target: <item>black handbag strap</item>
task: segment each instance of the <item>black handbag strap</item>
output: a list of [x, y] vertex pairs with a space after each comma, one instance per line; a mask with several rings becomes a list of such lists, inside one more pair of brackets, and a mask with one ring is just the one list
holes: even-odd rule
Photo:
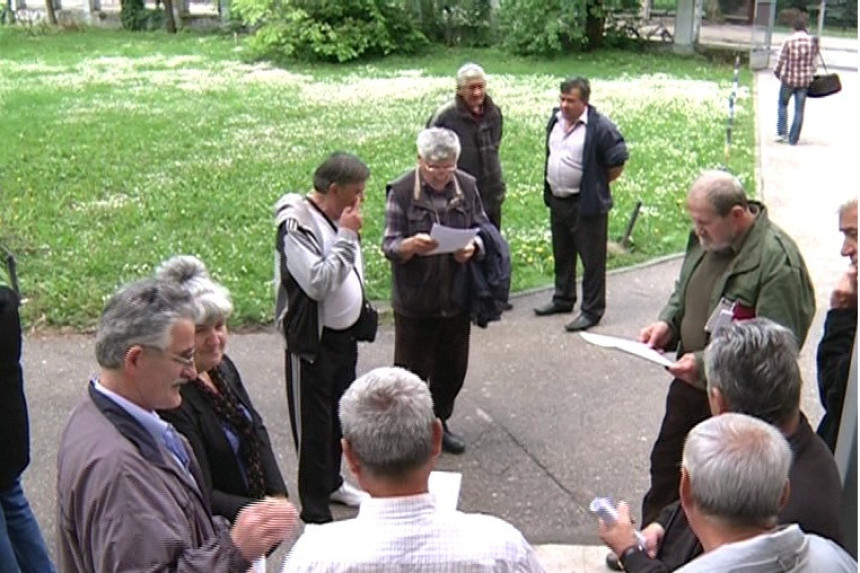
[[826, 64], [822, 53], [820, 43], [820, 39], [816, 44], [818, 55], [824, 69], [825, 73], [828, 73]]
[[[311, 198], [306, 196], [305, 199], [329, 224], [334, 232], [338, 233], [338, 227], [332, 220]], [[353, 269], [357, 276], [361, 288], [363, 301], [367, 300], [364, 288], [364, 283], [361, 276], [358, 272], [354, 263], [353, 265]], [[360, 234], [359, 236], [359, 245], [360, 243]]]

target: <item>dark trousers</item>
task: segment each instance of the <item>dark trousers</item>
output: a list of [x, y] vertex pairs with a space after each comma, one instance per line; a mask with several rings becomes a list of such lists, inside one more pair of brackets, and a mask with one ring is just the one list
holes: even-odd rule
[[470, 322], [467, 314], [462, 313], [452, 317], [442, 317], [420, 318], [408, 317], [395, 313], [395, 349], [394, 364], [407, 369], [413, 372], [428, 383], [433, 398], [435, 415], [445, 422], [452, 414], [455, 400], [463, 385], [468, 364], [470, 333]]
[[576, 302], [576, 274], [577, 256], [582, 260], [583, 269], [581, 313], [598, 320], [604, 315], [606, 303], [606, 253], [608, 215], [604, 214], [592, 217], [580, 216], [578, 195], [568, 198], [551, 197], [550, 208], [550, 222], [555, 272], [555, 288], [552, 300], [565, 306], [573, 306]]
[[298, 488], [302, 508], [301, 519], [306, 522], [321, 523], [333, 521], [329, 505], [330, 494], [341, 486], [343, 481], [340, 473], [342, 449], [340, 440], [342, 435], [338, 414], [339, 399], [354, 380], [357, 360], [357, 344], [351, 333], [324, 329], [317, 359], [311, 363], [287, 352], [285, 362], [286, 384], [291, 427], [298, 456]]
[[678, 379], [671, 382], [666, 401], [664, 417], [650, 457], [650, 471], [651, 485], [642, 502], [642, 523], [646, 525], [654, 521], [664, 507], [679, 499], [680, 471], [682, 455], [685, 440], [689, 431], [699, 423], [711, 416], [706, 392]]

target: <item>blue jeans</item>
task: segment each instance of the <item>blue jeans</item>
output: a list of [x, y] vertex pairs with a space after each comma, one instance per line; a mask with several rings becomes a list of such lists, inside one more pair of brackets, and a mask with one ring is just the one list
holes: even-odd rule
[[10, 489], [0, 492], [0, 541], [0, 573], [53, 573], [55, 570], [50, 558], [44, 539], [24, 493], [18, 478]]
[[[778, 103], [778, 111], [777, 134], [783, 137], [788, 136], [788, 140], [791, 145], [795, 145], [798, 141], [802, 127], [805, 104], [807, 96], [807, 88], [803, 87], [792, 87], [785, 84], [781, 84]], [[794, 113], [790, 131], [787, 132], [787, 107], [792, 94], [794, 97]]]

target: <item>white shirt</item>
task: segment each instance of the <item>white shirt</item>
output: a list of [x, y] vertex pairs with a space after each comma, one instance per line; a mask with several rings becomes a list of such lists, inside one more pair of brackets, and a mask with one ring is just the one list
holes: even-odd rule
[[[344, 330], [353, 326], [358, 319], [361, 311], [363, 292], [358, 273], [362, 273], [363, 264], [360, 246], [356, 251], [355, 270], [350, 272], [343, 284], [327, 297], [323, 306], [323, 325], [334, 330]], [[315, 209], [311, 208], [310, 210], [323, 237], [324, 242], [323, 247], [324, 252], [328, 253], [337, 238], [337, 234], [326, 218]]]
[[569, 130], [566, 121], [559, 110], [558, 119], [549, 135], [549, 156], [547, 166], [547, 181], [553, 194], [558, 197], [566, 197], [579, 193], [583, 169], [583, 156], [588, 113], [587, 107]]
[[432, 493], [412, 496], [364, 499], [358, 516], [354, 519], [307, 527], [286, 558], [282, 572], [355, 573], [436, 573], [544, 572], [533, 549], [516, 528], [501, 519], [487, 515], [438, 510]]

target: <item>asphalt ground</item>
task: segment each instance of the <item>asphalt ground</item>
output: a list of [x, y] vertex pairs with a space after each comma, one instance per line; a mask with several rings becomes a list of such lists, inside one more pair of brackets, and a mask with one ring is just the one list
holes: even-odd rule
[[[532, 308], [550, 299], [550, 290], [540, 289], [513, 297], [514, 309], [486, 329], [473, 329], [469, 374], [450, 423], [453, 430], [464, 435], [469, 447], [463, 456], [442, 455], [438, 469], [463, 472], [460, 509], [493, 513], [515, 524], [539, 550], [549, 571], [605, 572], [594, 519], [586, 510], [593, 496], [604, 495], [631, 502], [636, 511], [648, 484], [648, 455], [659, 426], [670, 376], [660, 367], [618, 352], [587, 345], [578, 335], [565, 332], [562, 325], [574, 315], [535, 318]], [[758, 112], [758, 188], [774, 219], [799, 243], [816, 284], [818, 310], [801, 358], [805, 382], [802, 407], [814, 425], [822, 415], [816, 394], [813, 359], [831, 289], [846, 265], [839, 253], [836, 210], [841, 201], [857, 192], [851, 169], [857, 130], [857, 73], [842, 72], [843, 92], [827, 99], [809, 102], [800, 146], [774, 144], [777, 82], [768, 71], [756, 74], [755, 104]], [[24, 475], [25, 490], [52, 550], [55, 542], [55, 489], [57, 444], [69, 412], [83, 395], [87, 379], [95, 368], [91, 335], [45, 336], [26, 336], [23, 361], [31, 420], [32, 463]], [[290, 491], [295, 492], [296, 462], [290, 435], [282, 371], [283, 350], [279, 338], [272, 332], [232, 335], [228, 349], [266, 423]], [[634, 337], [642, 326], [654, 320], [669, 295], [681, 261], [676, 257], [609, 274], [608, 281], [608, 310], [601, 324], [592, 332]], [[393, 362], [393, 326], [382, 324], [376, 343], [361, 345], [358, 373]], [[337, 518], [352, 516], [351, 510], [338, 509]]]

